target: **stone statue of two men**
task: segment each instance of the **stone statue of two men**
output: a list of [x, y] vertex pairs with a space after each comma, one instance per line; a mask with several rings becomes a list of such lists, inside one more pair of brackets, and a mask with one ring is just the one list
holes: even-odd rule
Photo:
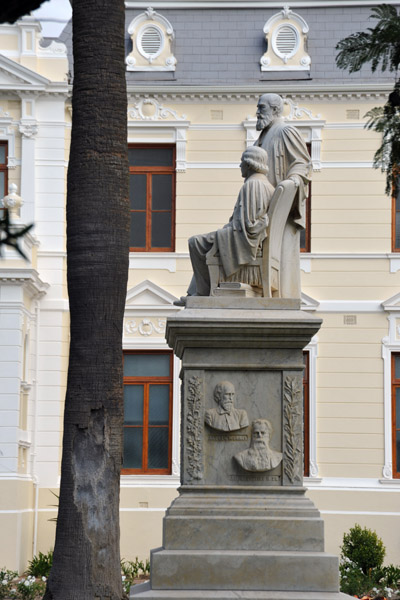
[[283, 233], [281, 263], [281, 279], [280, 296], [284, 298], [300, 298], [300, 270], [299, 261], [300, 229], [305, 227], [305, 203], [311, 168], [310, 158], [304, 140], [295, 127], [286, 123], [282, 117], [284, 104], [282, 98], [276, 94], [265, 94], [260, 97], [257, 107], [257, 123], [256, 127], [260, 134], [254, 146], [249, 148], [242, 154], [241, 173], [245, 180], [240, 192], [229, 223], [222, 228], [214, 232], [196, 235], [189, 239], [189, 250], [194, 273], [187, 295], [210, 296], [210, 280], [206, 260], [206, 256], [216, 240], [223, 270], [228, 278], [256, 257], [257, 251], [265, 237], [268, 223], [268, 209], [275, 187], [284, 180], [292, 180], [296, 187], [292, 207]]

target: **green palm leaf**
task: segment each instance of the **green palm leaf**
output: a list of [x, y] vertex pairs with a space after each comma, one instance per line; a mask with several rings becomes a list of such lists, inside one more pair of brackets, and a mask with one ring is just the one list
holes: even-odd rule
[[373, 166], [386, 172], [386, 194], [396, 193], [399, 182], [400, 148], [400, 82], [397, 78], [398, 69], [400, 64], [400, 16], [394, 6], [383, 4], [372, 8], [370, 18], [377, 20], [376, 26], [365, 31], [352, 34], [338, 43], [336, 48], [339, 52], [336, 57], [336, 64], [341, 69], [347, 70], [351, 73], [359, 71], [365, 64], [370, 63], [373, 73], [379, 68], [383, 71], [395, 72], [395, 86], [386, 103], [383, 107], [376, 107], [372, 109], [365, 115], [368, 119], [366, 128], [382, 134], [382, 142], [374, 156]]

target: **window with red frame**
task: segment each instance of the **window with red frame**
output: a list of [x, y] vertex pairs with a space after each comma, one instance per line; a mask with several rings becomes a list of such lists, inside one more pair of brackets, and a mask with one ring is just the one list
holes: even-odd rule
[[131, 217], [130, 234], [130, 250], [138, 252], [165, 252], [174, 251], [175, 247], [175, 145], [130, 145], [128, 150], [130, 181], [130, 213]]
[[392, 452], [393, 478], [400, 478], [400, 353], [393, 353], [392, 356]]
[[171, 474], [172, 425], [173, 359], [172, 351], [124, 351], [124, 394], [123, 459], [122, 474]]
[[[0, 141], [0, 200], [6, 196], [8, 192], [8, 171], [7, 167], [8, 155], [8, 145], [6, 141]], [[0, 218], [4, 217], [4, 208], [0, 208]]]
[[393, 190], [392, 201], [392, 252], [400, 252], [400, 175], [397, 179], [397, 189]]

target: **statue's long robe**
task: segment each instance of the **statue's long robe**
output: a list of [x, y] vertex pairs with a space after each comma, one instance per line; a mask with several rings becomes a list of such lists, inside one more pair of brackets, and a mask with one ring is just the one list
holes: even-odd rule
[[256, 258], [258, 248], [266, 236], [266, 228], [268, 223], [267, 210], [274, 191], [273, 187], [264, 174], [255, 173], [246, 179], [240, 191], [229, 223], [223, 228], [216, 231], [216, 235], [220, 258], [226, 277], [230, 276], [242, 266], [246, 265]]
[[305, 228], [305, 199], [307, 192], [307, 186], [310, 180], [311, 166], [310, 157], [308, 153], [306, 145], [301, 135], [297, 129], [291, 125], [287, 124], [282, 118], [278, 118], [272, 123], [270, 127], [263, 130], [255, 144], [265, 149], [268, 155], [268, 164], [269, 168], [268, 179], [275, 188], [280, 182], [289, 178], [293, 175], [299, 176], [302, 182], [299, 187], [292, 209], [291, 215], [294, 221], [301, 227]]
[[306, 218], [306, 200], [308, 185], [311, 178], [311, 163], [305, 142], [297, 129], [291, 125], [287, 124], [282, 118], [278, 118], [267, 128], [262, 131], [255, 144], [267, 150], [269, 171], [268, 177], [273, 186], [275, 186], [294, 175], [298, 176], [300, 184], [295, 195], [291, 211], [285, 230], [282, 246], [281, 269], [281, 285], [280, 296], [288, 298], [300, 298], [300, 273], [299, 234], [300, 228], [305, 228]]

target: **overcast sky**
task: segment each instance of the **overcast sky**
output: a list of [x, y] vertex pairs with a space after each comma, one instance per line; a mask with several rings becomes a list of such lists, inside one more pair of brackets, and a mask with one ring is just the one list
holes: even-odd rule
[[42, 4], [40, 8], [31, 13], [41, 22], [42, 28], [42, 33], [43, 37], [58, 37], [72, 15], [72, 9], [69, 0], [48, 0]]

